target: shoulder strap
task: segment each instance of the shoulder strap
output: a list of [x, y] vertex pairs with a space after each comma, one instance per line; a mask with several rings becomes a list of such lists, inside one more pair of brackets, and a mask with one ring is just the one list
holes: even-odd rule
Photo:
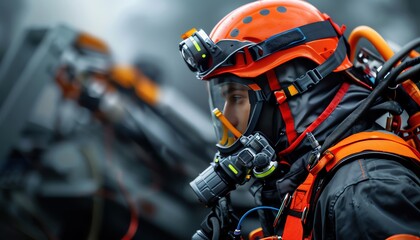
[[316, 199], [312, 198], [312, 194], [317, 175], [323, 168], [328, 172], [336, 166], [347, 157], [359, 153], [366, 151], [373, 151], [394, 154], [409, 158], [418, 165], [420, 164], [420, 153], [401, 138], [391, 133], [375, 131], [376, 132], [365, 132], [352, 135], [346, 138], [327, 150], [320, 160], [313, 165], [310, 169], [310, 173], [304, 183], [297, 188], [294, 194], [290, 207], [289, 212], [299, 213], [299, 215], [293, 214], [288, 214], [283, 234], [283, 239], [296, 239], [311, 238], [311, 233], [305, 233], [309, 235], [304, 237], [303, 225], [306, 221], [306, 215], [309, 211], [309, 207], [314, 207]]
[[325, 168], [327, 172], [340, 162], [344, 158], [353, 154], [365, 151], [375, 151], [395, 154], [406, 157], [414, 161], [418, 164], [420, 164], [420, 153], [413, 147], [401, 138], [391, 133], [375, 131], [376, 132], [364, 132], [355, 134], [348, 137], [341, 141], [337, 144], [325, 151], [325, 154], [313, 165], [309, 169], [310, 173], [315, 176], [324, 168]]
[[309, 210], [309, 201], [314, 181], [314, 177], [310, 174], [309, 174], [305, 181], [297, 188], [293, 195], [284, 228], [282, 239], [304, 239], [304, 232], [303, 225], [306, 218], [307, 211]]

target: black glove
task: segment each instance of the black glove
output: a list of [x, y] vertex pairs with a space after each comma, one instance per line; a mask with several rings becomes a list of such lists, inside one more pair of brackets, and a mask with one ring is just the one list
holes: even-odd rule
[[201, 228], [192, 236], [192, 240], [199, 240], [222, 239], [234, 239], [233, 232], [239, 220], [237, 216], [234, 214], [228, 197], [222, 197], [218, 202], [212, 209], [212, 211], [206, 216], [204, 220], [201, 224]]

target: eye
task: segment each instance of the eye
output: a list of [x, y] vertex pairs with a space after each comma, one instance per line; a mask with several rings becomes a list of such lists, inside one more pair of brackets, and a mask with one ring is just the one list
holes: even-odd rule
[[243, 104], [248, 102], [248, 93], [246, 90], [238, 89], [227, 89], [229, 90], [222, 93], [224, 96], [225, 101], [226, 101], [232, 104]]
[[240, 104], [245, 100], [245, 96], [241, 94], [230, 94], [228, 97], [228, 101], [232, 102], [233, 103]]

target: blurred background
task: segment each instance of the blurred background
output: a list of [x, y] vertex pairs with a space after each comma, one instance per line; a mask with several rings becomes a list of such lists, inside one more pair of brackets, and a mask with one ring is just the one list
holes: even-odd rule
[[[190, 239], [209, 210], [198, 202], [188, 183], [207, 167], [215, 151], [215, 141], [205, 86], [188, 70], [178, 52], [178, 44], [181, 40], [180, 35], [192, 27], [201, 28], [208, 32], [226, 14], [241, 5], [253, 1], [235, 0], [224, 1], [162, 0], [60, 0], [1, 0], [0, 5], [0, 230], [2, 239]], [[333, 18], [336, 22], [347, 26], [347, 34], [358, 25], [367, 25], [374, 28], [397, 49], [420, 35], [420, 2], [415, 0], [332, 0], [312, 1], [313, 4]], [[254, 205], [246, 190], [240, 189], [232, 195], [233, 205], [242, 213]], [[250, 220], [245, 227], [252, 228], [255, 223]]]

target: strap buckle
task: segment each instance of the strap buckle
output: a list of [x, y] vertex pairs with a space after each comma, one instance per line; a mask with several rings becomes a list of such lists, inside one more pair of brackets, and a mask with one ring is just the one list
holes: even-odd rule
[[313, 86], [323, 79], [323, 77], [317, 68], [315, 68], [313, 69], [308, 71], [302, 76], [297, 79], [292, 83], [300, 93], [302, 93], [306, 91]]

